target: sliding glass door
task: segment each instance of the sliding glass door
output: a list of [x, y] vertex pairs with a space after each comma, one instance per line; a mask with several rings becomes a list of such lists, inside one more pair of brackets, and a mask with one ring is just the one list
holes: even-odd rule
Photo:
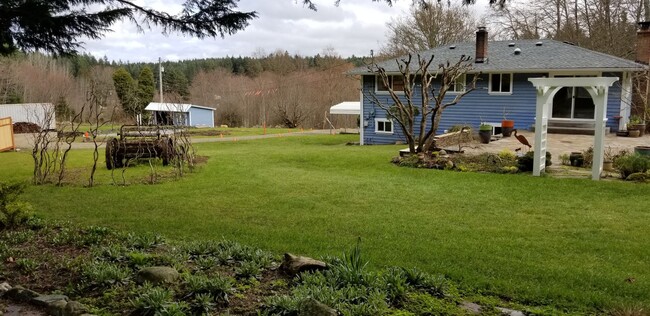
[[[565, 119], [594, 119], [595, 111], [595, 106], [593, 100], [587, 90], [581, 87], [564, 87], [556, 94], [553, 101], [552, 118]], [[591, 76], [563, 76], [557, 75], [556, 77], [595, 77], [595, 75]]]

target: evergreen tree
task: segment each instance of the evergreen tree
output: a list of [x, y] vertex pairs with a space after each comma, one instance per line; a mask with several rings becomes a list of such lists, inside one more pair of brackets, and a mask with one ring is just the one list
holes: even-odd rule
[[55, 111], [56, 119], [59, 121], [69, 121], [72, 115], [74, 115], [73, 111], [68, 104], [66, 99], [64, 96], [60, 96], [55, 104]]
[[145, 26], [152, 25], [161, 27], [165, 33], [175, 32], [200, 38], [231, 35], [245, 28], [251, 19], [257, 16], [256, 12], [244, 12], [236, 10], [238, 0], [186, 0], [180, 13], [176, 14], [150, 9], [127, 0], [1, 0], [0, 6], [0, 55], [8, 55], [17, 50], [29, 51], [40, 50], [57, 54], [73, 54], [81, 45], [80, 39], [84, 37], [95, 39], [101, 38], [105, 32], [109, 31], [114, 23], [121, 20], [128, 19], [135, 23], [141, 23]]
[[135, 82], [131, 75], [124, 67], [119, 67], [113, 74], [113, 80], [115, 88], [116, 93], [121, 105], [123, 110], [127, 115], [134, 116], [138, 114], [137, 107], [137, 97], [135, 91]]
[[185, 101], [189, 100], [190, 93], [189, 90], [189, 82], [187, 78], [179, 69], [175, 68], [166, 68], [163, 74], [163, 90], [170, 102], [181, 101]]
[[138, 77], [137, 90], [137, 99], [138, 103], [136, 109], [138, 114], [142, 114], [147, 105], [152, 101], [154, 96], [155, 90], [155, 85], [154, 76], [152, 71], [150, 67], [144, 66], [141, 71]]

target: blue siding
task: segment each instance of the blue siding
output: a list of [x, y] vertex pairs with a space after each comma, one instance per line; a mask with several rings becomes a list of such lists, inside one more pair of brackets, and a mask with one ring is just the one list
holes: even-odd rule
[[191, 123], [190, 121], [191, 126], [198, 127], [196, 126], [205, 127], [214, 127], [214, 111], [206, 109], [191, 107], [189, 110], [190, 117]]
[[[458, 104], [448, 107], [443, 113], [437, 134], [449, 129], [455, 125], [469, 125], [477, 128], [480, 122], [501, 122], [505, 110], [507, 118], [515, 121], [515, 128], [527, 130], [535, 123], [536, 90], [527, 79], [537, 77], [548, 77], [548, 73], [539, 73], [535, 74], [513, 74], [513, 95], [492, 95], [488, 94], [489, 77], [485, 74], [479, 77], [476, 90], [464, 96]], [[375, 118], [387, 118], [386, 112], [377, 105], [369, 98], [363, 95], [363, 120], [368, 123], [364, 130], [364, 144], [392, 144], [398, 141], [404, 141], [405, 137], [397, 123], [393, 134], [381, 134], [375, 133]], [[620, 83], [615, 83], [609, 91], [607, 115], [608, 119], [607, 126], [611, 127], [614, 132], [618, 129], [618, 123], [613, 117], [619, 115], [620, 110], [621, 90]], [[374, 91], [374, 76], [363, 76], [363, 88], [366, 93]], [[377, 95], [378, 99], [384, 104], [392, 104], [392, 99], [387, 95]], [[454, 95], [448, 93], [446, 97], [447, 102], [453, 100]], [[621, 78], [622, 74], [602, 74], [606, 76], [615, 76]], [[419, 96], [415, 96], [416, 102], [420, 101]], [[419, 129], [419, 124], [415, 130]]]
[[619, 81], [615, 82], [609, 89], [606, 116], [608, 119], [606, 125], [611, 128], [611, 131], [614, 132], [618, 131], [619, 127], [619, 122], [615, 117], [620, 115], [621, 109], [622, 86], [623, 73], [603, 73], [603, 77], [618, 77]]

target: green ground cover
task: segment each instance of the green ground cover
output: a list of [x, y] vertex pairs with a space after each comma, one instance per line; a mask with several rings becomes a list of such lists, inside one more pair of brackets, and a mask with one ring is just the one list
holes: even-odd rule
[[[24, 196], [46, 218], [71, 220], [81, 224], [104, 225], [141, 232], [158, 232], [179, 240], [226, 238], [278, 252], [288, 251], [313, 256], [338, 254], [360, 237], [366, 257], [376, 266], [399, 265], [447, 275], [469, 293], [493, 294], [505, 299], [533, 305], [552, 305], [560, 309], [596, 311], [627, 306], [650, 305], [649, 236], [650, 212], [647, 207], [650, 187], [641, 184], [573, 179], [535, 178], [525, 174], [506, 175], [400, 168], [388, 163], [401, 146], [345, 146], [345, 142], [357, 140], [357, 136], [307, 136], [248, 141], [198, 144], [197, 151], [210, 158], [199, 171], [182, 179], [154, 185], [111, 186], [109, 171], [101, 168], [97, 181], [103, 184], [95, 188], [42, 186], [30, 188]], [[0, 157], [1, 180], [28, 180], [31, 172], [29, 153], [2, 153]], [[135, 182], [147, 175], [147, 166], [126, 171], [128, 181]], [[75, 151], [70, 164], [79, 166], [90, 159], [91, 151]]]

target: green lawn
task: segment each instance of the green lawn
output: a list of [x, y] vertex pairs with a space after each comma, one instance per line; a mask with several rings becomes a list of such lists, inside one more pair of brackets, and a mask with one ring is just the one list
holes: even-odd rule
[[[345, 146], [345, 142], [358, 140], [358, 135], [272, 138], [264, 140], [198, 144], [198, 152], [211, 158], [198, 172], [179, 180], [156, 185], [137, 184], [124, 187], [109, 186], [109, 174], [103, 167], [97, 176], [103, 184], [96, 188], [43, 186], [30, 188], [25, 196], [47, 218], [68, 220], [85, 224], [105, 225], [145, 232], [158, 232], [175, 239], [203, 239], [223, 237], [278, 252], [288, 251], [311, 256], [338, 255], [361, 237], [364, 253], [374, 266], [392, 265], [417, 266], [427, 271], [447, 275], [468, 291], [494, 295], [521, 303], [547, 305], [574, 310], [595, 310], [639, 304], [650, 307], [650, 208], [650, 186], [642, 184], [574, 179], [535, 178], [529, 175], [500, 175], [400, 168], [388, 163], [400, 146]], [[1, 179], [29, 180], [31, 157], [26, 153], [2, 153], [0, 157]], [[75, 151], [71, 163], [76, 166], [90, 159], [90, 151]], [[148, 168], [142, 166], [127, 171], [130, 181], [144, 177]]]
[[[189, 129], [190, 133], [198, 137], [212, 137], [219, 136], [219, 133], [223, 133], [223, 137], [233, 137], [250, 136], [270, 134], [293, 133], [302, 131], [300, 129], [278, 128], [259, 128], [255, 127], [249, 128], [231, 127], [225, 128], [217, 127], [212, 128], [195, 128]], [[211, 134], [209, 136], [203, 135], [207, 133]]]

